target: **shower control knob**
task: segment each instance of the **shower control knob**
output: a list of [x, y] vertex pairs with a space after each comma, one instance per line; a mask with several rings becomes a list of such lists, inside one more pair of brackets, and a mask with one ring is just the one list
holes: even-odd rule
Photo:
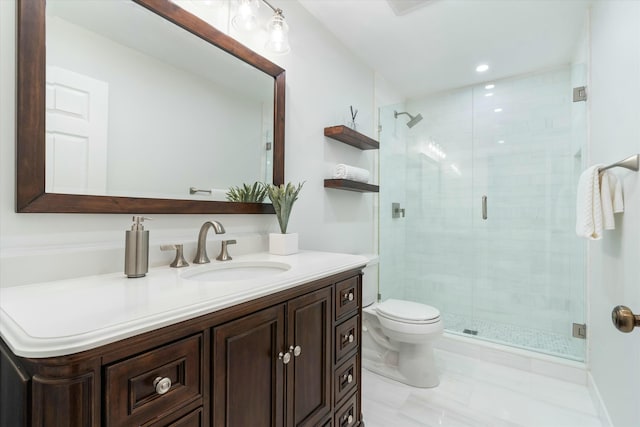
[[613, 309], [612, 314], [612, 321], [616, 328], [622, 332], [627, 333], [631, 332], [635, 327], [640, 327], [640, 315], [636, 315], [627, 307], [623, 305], [618, 305]]

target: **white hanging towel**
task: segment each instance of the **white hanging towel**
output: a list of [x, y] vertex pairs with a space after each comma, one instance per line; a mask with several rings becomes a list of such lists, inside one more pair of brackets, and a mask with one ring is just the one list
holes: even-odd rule
[[618, 180], [614, 174], [611, 174], [609, 182], [613, 192], [613, 213], [620, 213], [624, 212], [624, 202], [623, 197], [622, 184], [620, 180]]
[[600, 164], [591, 166], [580, 175], [577, 192], [576, 209], [576, 235], [593, 240], [597, 240], [602, 238], [603, 227], [602, 208], [600, 190], [599, 169], [604, 166]]
[[601, 175], [600, 182], [601, 200], [603, 219], [603, 226], [605, 230], [611, 230], [615, 229], [615, 222], [614, 213], [619, 213], [624, 211], [624, 206], [622, 198], [622, 192], [621, 185], [614, 174], [604, 171]]
[[612, 175], [606, 171], [601, 174], [600, 181], [600, 191], [602, 211], [603, 225], [604, 230], [611, 230], [615, 229], [615, 221], [613, 209], [613, 203], [609, 180]]

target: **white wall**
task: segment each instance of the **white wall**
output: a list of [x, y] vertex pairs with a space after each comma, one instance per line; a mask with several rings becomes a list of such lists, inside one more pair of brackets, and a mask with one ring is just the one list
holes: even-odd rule
[[[617, 427], [640, 426], [640, 408], [637, 389], [640, 382], [640, 331], [624, 334], [616, 331], [611, 323], [611, 309], [618, 304], [628, 305], [636, 313], [640, 312], [640, 174], [616, 168], [614, 172], [624, 183], [625, 213], [616, 217], [616, 231], [605, 232], [604, 239], [590, 243], [590, 318], [588, 323], [590, 330], [590, 363], [592, 377], [610, 416], [613, 425]], [[637, 103], [640, 98], [640, 3], [633, 1], [594, 2], [591, 19], [591, 78], [590, 89], [591, 127], [591, 147], [590, 160], [592, 164], [614, 162], [640, 152], [640, 108]]]
[[[342, 162], [364, 167], [371, 167], [374, 155], [327, 139], [323, 135], [323, 128], [341, 121], [351, 105], [359, 109], [358, 121], [364, 132], [373, 136], [374, 96], [374, 73], [332, 36], [296, 2], [288, 1], [283, 6], [291, 28], [292, 53], [272, 60], [287, 69], [286, 120], [286, 164], [285, 179], [292, 182], [307, 181], [291, 216], [289, 231], [300, 232], [300, 248], [353, 253], [373, 252], [374, 248], [373, 223], [375, 195], [323, 189], [323, 180], [332, 164]], [[4, 286], [100, 273], [122, 271], [124, 254], [124, 230], [130, 226], [130, 215], [15, 214], [15, 0], [2, 0], [0, 4], [0, 150], [0, 286]], [[154, 221], [147, 226], [151, 231], [151, 265], [162, 265], [172, 260], [172, 254], [159, 252], [159, 243], [186, 242], [186, 258], [192, 258], [194, 251], [194, 242], [200, 225], [207, 219], [219, 219], [227, 229], [226, 238], [238, 238], [238, 245], [232, 249], [236, 254], [265, 247], [264, 233], [277, 231], [277, 223], [274, 215], [154, 215]], [[220, 244], [215, 244], [217, 237], [211, 237], [209, 252], [216, 253]], [[259, 53], [264, 53], [259, 45], [254, 46]]]

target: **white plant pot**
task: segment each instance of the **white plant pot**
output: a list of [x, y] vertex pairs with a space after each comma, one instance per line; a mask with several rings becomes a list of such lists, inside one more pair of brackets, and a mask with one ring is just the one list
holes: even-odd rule
[[269, 253], [276, 255], [287, 255], [294, 254], [298, 252], [298, 233], [289, 233], [285, 234], [279, 233], [269, 233]]

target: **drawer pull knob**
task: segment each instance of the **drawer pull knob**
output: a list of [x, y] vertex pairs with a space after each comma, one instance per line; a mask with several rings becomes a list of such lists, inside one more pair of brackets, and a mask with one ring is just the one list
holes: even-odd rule
[[291, 353], [289, 352], [285, 352], [287, 353], [280, 352], [278, 355], [278, 359], [282, 361], [285, 365], [289, 363], [291, 359]]
[[355, 297], [352, 291], [348, 293], [342, 295], [342, 300], [345, 301], [353, 301], [353, 300]]
[[166, 393], [170, 390], [172, 384], [170, 379], [166, 377], [162, 378], [163, 377], [157, 377], [156, 379], [155, 377], [153, 384], [157, 393], [160, 395], [162, 395]]
[[354, 340], [355, 338], [353, 333], [349, 333], [351, 334], [345, 335], [343, 337], [343, 342], [347, 342], [351, 343], [355, 341]]
[[354, 299], [354, 293], [352, 292], [347, 293], [343, 294], [343, 300], [346, 301], [353, 301]]
[[350, 373], [345, 373], [342, 377], [342, 381], [346, 381], [347, 384], [349, 384], [353, 382], [353, 375]]
[[298, 346], [291, 346], [290, 349], [290, 353], [293, 353], [294, 357], [296, 357], [300, 356], [302, 351], [301, 346], [297, 345]]

